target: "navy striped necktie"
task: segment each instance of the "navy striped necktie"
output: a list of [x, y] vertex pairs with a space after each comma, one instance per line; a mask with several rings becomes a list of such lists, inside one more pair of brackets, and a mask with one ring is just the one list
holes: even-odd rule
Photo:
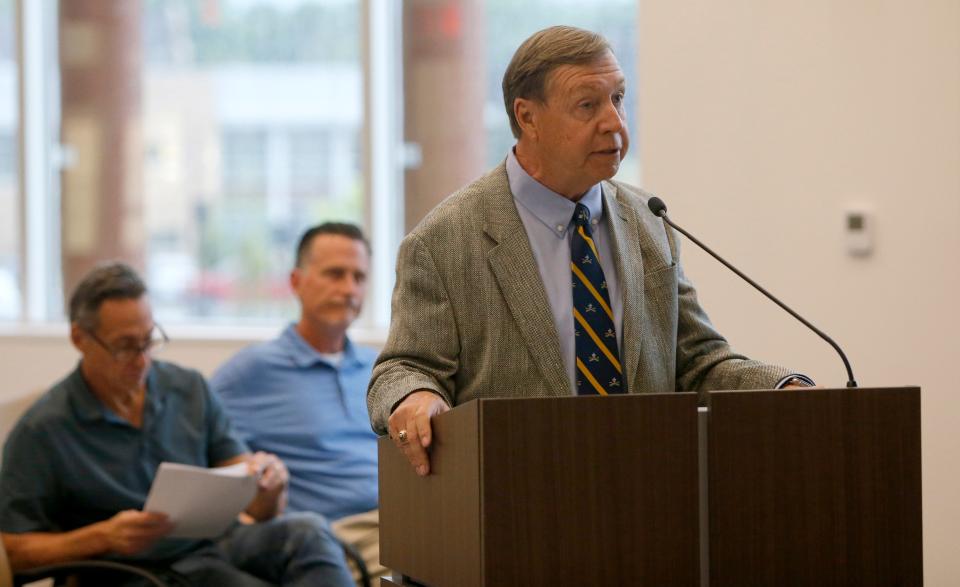
[[606, 282], [592, 234], [589, 209], [578, 202], [573, 217], [576, 229], [571, 238], [571, 266], [573, 289], [573, 310], [575, 322], [576, 372], [577, 394], [584, 395], [622, 393], [626, 392], [618, 350], [616, 330]]

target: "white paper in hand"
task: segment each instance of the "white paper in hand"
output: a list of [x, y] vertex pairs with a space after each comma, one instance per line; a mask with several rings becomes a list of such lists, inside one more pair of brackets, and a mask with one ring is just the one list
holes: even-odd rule
[[246, 462], [227, 467], [208, 468], [165, 462], [160, 465], [143, 509], [148, 512], [158, 512], [166, 514], [175, 526], [170, 538], [215, 538], [225, 532], [256, 494], [257, 480], [248, 473]]

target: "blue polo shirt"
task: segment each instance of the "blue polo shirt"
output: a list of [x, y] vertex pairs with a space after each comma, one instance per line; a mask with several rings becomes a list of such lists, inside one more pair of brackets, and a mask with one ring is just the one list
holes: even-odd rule
[[[244, 443], [233, 434], [225, 412], [199, 373], [155, 360], [148, 374], [142, 427], [137, 429], [111, 411], [92, 394], [78, 367], [39, 399], [19, 421], [6, 441], [0, 479], [0, 532], [11, 533], [71, 531], [109, 518], [125, 509], [142, 509], [159, 464], [165, 461], [208, 467], [248, 451]], [[166, 539], [134, 558], [141, 560], [158, 560], [178, 557], [202, 544], [194, 540]]]
[[211, 387], [221, 398], [239, 434], [253, 449], [274, 453], [282, 459], [291, 473], [289, 503], [292, 510], [317, 512], [332, 520], [374, 509], [378, 507], [378, 472], [376, 436], [371, 428], [366, 402], [366, 391], [377, 352], [347, 341], [338, 366], [309, 345], [292, 324], [276, 339], [244, 349], [220, 368], [210, 380]]

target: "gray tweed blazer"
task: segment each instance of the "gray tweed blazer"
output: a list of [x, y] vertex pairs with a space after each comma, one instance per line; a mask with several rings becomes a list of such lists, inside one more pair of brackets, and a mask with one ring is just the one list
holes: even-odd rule
[[[545, 289], [508, 183], [504, 164], [444, 200], [403, 240], [398, 256], [389, 338], [373, 370], [367, 399], [373, 430], [386, 434], [387, 420], [394, 406], [413, 390], [426, 389], [440, 394], [452, 407], [477, 398], [566, 396], [572, 394]], [[613, 244], [614, 262], [624, 296], [621, 357], [629, 393], [771, 388], [791, 370], [754, 361], [733, 352], [725, 339], [716, 331], [697, 301], [696, 291], [680, 268], [678, 236], [646, 208], [649, 193], [613, 180], [602, 185]]]

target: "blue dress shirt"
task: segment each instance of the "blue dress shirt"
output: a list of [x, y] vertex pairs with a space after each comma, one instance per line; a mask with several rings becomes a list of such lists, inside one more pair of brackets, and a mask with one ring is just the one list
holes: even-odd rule
[[221, 398], [240, 436], [254, 449], [277, 454], [290, 470], [290, 506], [292, 510], [317, 512], [332, 520], [378, 508], [378, 469], [376, 436], [371, 427], [366, 402], [366, 391], [376, 354], [375, 350], [346, 343], [339, 366], [334, 365], [307, 343], [291, 323], [278, 338], [243, 350], [221, 367], [211, 379], [211, 387]]
[[[576, 394], [576, 374], [572, 282], [570, 263], [570, 236], [574, 227], [573, 218], [576, 203], [554, 192], [531, 177], [520, 165], [511, 148], [506, 161], [506, 170], [510, 187], [522, 222], [526, 231], [550, 305], [559, 339], [561, 352], [568, 375], [572, 393]], [[600, 255], [600, 262], [608, 288], [614, 319], [618, 348], [623, 348], [622, 334], [623, 298], [613, 258], [612, 241], [600, 184], [596, 184], [578, 201], [589, 209], [591, 216], [593, 239]]]

